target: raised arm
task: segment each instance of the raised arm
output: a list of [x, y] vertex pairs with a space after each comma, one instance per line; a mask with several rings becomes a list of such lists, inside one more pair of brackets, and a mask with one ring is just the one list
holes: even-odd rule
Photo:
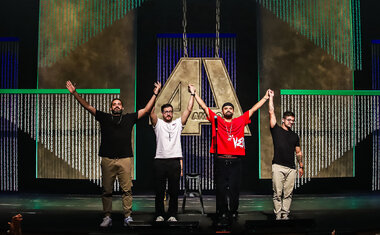
[[301, 177], [304, 173], [304, 168], [303, 168], [304, 166], [302, 160], [302, 154], [301, 149], [298, 145], [295, 149], [296, 153], [296, 157], [299, 164], [299, 174]]
[[[205, 103], [199, 96], [195, 91], [195, 99], [197, 102], [199, 104], [206, 114], [209, 119], [209, 109]], [[194, 86], [190, 84], [189, 87], [190, 90], [190, 87], [194, 87]]]
[[189, 100], [187, 109], [182, 113], [181, 120], [182, 125], [185, 125], [192, 111], [193, 106], [194, 102], [194, 98], [196, 90], [194, 86], [189, 86], [188, 89], [190, 93], [190, 98]]
[[151, 98], [144, 108], [139, 110], [138, 111], [138, 119], [139, 119], [147, 114], [151, 112], [152, 109], [155, 102], [157, 96], [161, 88], [161, 83], [159, 82], [155, 82], [154, 84], [155, 88], [153, 90], [153, 94]]
[[274, 97], [274, 93], [271, 89], [269, 92], [269, 115], [270, 127], [273, 128], [274, 128], [274, 125], [275, 127], [277, 121], [276, 120], [274, 109], [274, 103], [273, 101]]
[[87, 101], [82, 98], [76, 91], [76, 89], [74, 85], [69, 80], [66, 82], [66, 86], [69, 91], [76, 99], [81, 105], [83, 107], [87, 110], [93, 115], [95, 116], [96, 112], [96, 110], [93, 106], [89, 105]]
[[256, 112], [269, 98], [269, 94], [268, 96], [269, 88], [266, 92], [266, 93], [262, 99], [259, 99], [261, 100], [257, 102], [249, 111], [249, 117], [251, 117], [255, 111]]
[[150, 113], [150, 118], [153, 126], [156, 126], [157, 121], [158, 117], [157, 119], [157, 114], [155, 112], [155, 107], [153, 107]]
[[183, 176], [183, 161], [181, 158], [180, 163], [181, 168], [181, 172], [180, 176]]

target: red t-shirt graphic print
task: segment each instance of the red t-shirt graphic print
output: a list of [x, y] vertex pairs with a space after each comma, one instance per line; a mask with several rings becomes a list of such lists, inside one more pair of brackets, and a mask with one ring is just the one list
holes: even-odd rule
[[[209, 116], [208, 120], [212, 123], [212, 142], [210, 150], [210, 153], [215, 153], [215, 143], [217, 138], [218, 154], [225, 155], [245, 155], [244, 129], [245, 125], [249, 124], [251, 121], [249, 118], [249, 113], [248, 111], [239, 117], [233, 118], [231, 122], [227, 122], [222, 118], [214, 113], [210, 108], [209, 111]], [[218, 131], [218, 135], [216, 139], [215, 120], [215, 115], [217, 116]]]

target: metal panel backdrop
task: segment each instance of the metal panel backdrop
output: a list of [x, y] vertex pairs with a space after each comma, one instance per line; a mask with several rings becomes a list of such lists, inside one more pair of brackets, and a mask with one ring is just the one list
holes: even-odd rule
[[[355, 168], [354, 147], [357, 142], [351, 140], [356, 138], [352, 132], [355, 127], [353, 123], [355, 119], [352, 113], [359, 113], [357, 118], [366, 117], [366, 109], [358, 110], [361, 106], [355, 107], [355, 103], [368, 98], [361, 96], [327, 96], [317, 95], [304, 96], [296, 93], [281, 97], [280, 89], [306, 89], [331, 90], [331, 94], [336, 90], [353, 90], [353, 70], [362, 70], [360, 0], [321, 0], [292, 1], [272, 0], [256, 0], [257, 4], [261, 5], [259, 12], [259, 75], [260, 93], [271, 87], [275, 92], [275, 107], [277, 122], [281, 122], [282, 112], [291, 108], [296, 114], [296, 121], [295, 130], [300, 136], [302, 148], [306, 165], [306, 174], [297, 180], [296, 188], [309, 181], [314, 177], [355, 177]], [[273, 148], [268, 121], [268, 109], [267, 105], [260, 110], [260, 164], [259, 177], [266, 179], [271, 178], [271, 161], [273, 157]], [[368, 133], [364, 132], [358, 138], [365, 138]], [[321, 122], [327, 122], [322, 127]], [[368, 103], [362, 102], [363, 107]]]
[[[40, 4], [38, 89], [51, 89], [64, 88], [65, 81], [70, 79], [77, 84], [77, 88], [108, 89], [120, 89], [120, 94], [87, 94], [83, 95], [88, 102], [99, 110], [109, 112], [109, 104], [112, 99], [120, 96], [127, 112], [135, 112], [135, 28], [135, 16], [134, 9], [141, 6], [143, 0], [118, 0], [114, 1], [100, 0], [91, 0], [87, 1], [77, 0], [42, 0]], [[87, 112], [69, 95], [59, 94], [46, 94], [38, 96], [38, 112], [38, 152], [37, 157], [36, 178], [87, 179], [101, 186], [100, 158], [98, 156], [99, 140], [99, 126], [92, 115]], [[116, 181], [115, 190], [119, 189]]]
[[105, 0], [41, 0], [40, 3], [39, 58], [39, 67], [50, 66], [66, 56], [76, 49], [101, 33], [113, 24], [122, 19], [131, 11], [136, 8], [141, 6], [144, 0], [117, 0], [113, 1]]
[[353, 70], [362, 70], [362, 64], [361, 39], [360, 0], [256, 0], [262, 7], [269, 11], [277, 18], [287, 23], [288, 27], [292, 28], [293, 30], [321, 48], [335, 60]]

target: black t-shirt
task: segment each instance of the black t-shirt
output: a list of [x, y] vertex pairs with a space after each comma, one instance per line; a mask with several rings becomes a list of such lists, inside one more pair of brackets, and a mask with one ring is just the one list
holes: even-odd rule
[[290, 130], [288, 131], [285, 130], [281, 127], [276, 124], [273, 128], [270, 128], [272, 136], [274, 148], [274, 155], [273, 159], [272, 164], [277, 164], [291, 168], [295, 169], [295, 161], [294, 154], [295, 148], [296, 146], [300, 146], [299, 141], [299, 136], [294, 132]]
[[137, 113], [128, 113], [124, 115], [120, 116], [114, 116], [108, 113], [97, 110], [96, 111], [95, 119], [100, 122], [101, 132], [101, 142], [99, 152], [99, 156], [103, 157], [114, 158], [133, 157], [133, 154], [131, 142], [131, 137], [132, 129], [137, 120]]

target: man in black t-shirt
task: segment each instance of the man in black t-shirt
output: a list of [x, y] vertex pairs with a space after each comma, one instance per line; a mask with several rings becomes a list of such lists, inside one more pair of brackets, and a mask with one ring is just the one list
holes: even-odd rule
[[124, 219], [124, 226], [128, 226], [133, 220], [131, 216], [132, 210], [132, 177], [133, 155], [131, 137], [133, 127], [137, 120], [151, 112], [153, 106], [161, 86], [160, 82], [155, 83], [152, 97], [144, 108], [132, 113], [122, 114], [124, 109], [121, 101], [118, 97], [112, 100], [110, 109], [111, 114], [97, 110], [86, 102], [76, 91], [75, 86], [68, 80], [65, 85], [70, 92], [84, 108], [90, 112], [100, 124], [101, 130], [101, 142], [98, 155], [102, 157], [101, 163], [103, 192], [102, 197], [103, 209], [105, 216], [100, 226], [105, 227], [112, 226], [111, 212], [112, 208], [112, 196], [114, 181], [118, 178], [121, 187], [123, 191], [122, 197], [122, 201], [125, 218]]
[[296, 175], [296, 169], [294, 155], [295, 151], [299, 167], [299, 173], [301, 177], [303, 174], [303, 169], [302, 154], [299, 142], [299, 136], [294, 132], [291, 129], [295, 121], [295, 114], [289, 111], [284, 112], [281, 126], [277, 125], [274, 109], [273, 99], [274, 95], [274, 91], [269, 91], [269, 105], [270, 127], [274, 148], [274, 155], [272, 163], [272, 177], [274, 212], [276, 216], [276, 220], [285, 220], [289, 219], [290, 208]]

